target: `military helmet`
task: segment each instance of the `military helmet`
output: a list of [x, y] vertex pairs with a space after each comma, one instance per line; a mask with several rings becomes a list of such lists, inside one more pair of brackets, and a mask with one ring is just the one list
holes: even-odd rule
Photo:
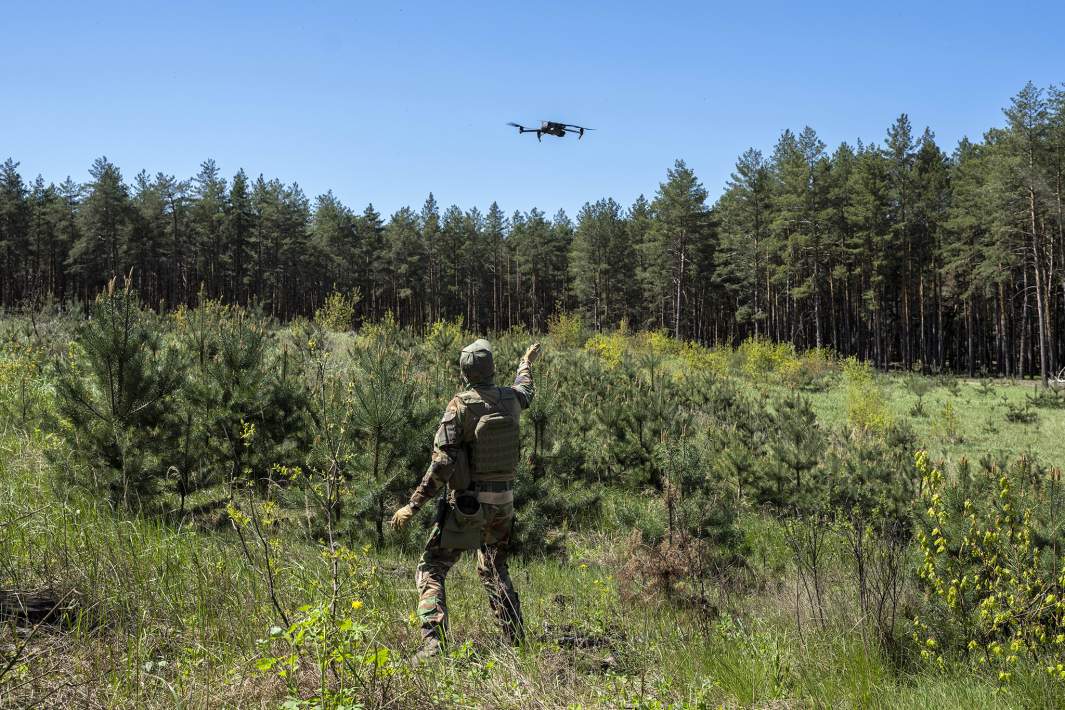
[[462, 349], [459, 359], [459, 364], [462, 375], [469, 385], [483, 384], [492, 384], [494, 375], [494, 362], [491, 347], [488, 341], [484, 339], [478, 339]]

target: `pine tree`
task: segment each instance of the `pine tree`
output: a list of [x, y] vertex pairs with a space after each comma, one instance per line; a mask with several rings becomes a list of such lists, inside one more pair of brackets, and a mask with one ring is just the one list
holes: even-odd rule
[[1045, 195], [1044, 166], [1047, 150], [1046, 141], [1049, 130], [1049, 111], [1043, 92], [1030, 81], [1011, 101], [1010, 107], [1005, 110], [1010, 130], [1007, 144], [1024, 204], [1023, 221], [1016, 225], [1027, 238], [1027, 254], [1032, 271], [1036, 304], [1037, 340], [1036, 350], [1039, 361], [1039, 373], [1044, 386], [1048, 383], [1049, 371], [1053, 364], [1048, 350], [1052, 339], [1052, 326], [1049, 316], [1049, 290], [1045, 234], [1042, 228]]
[[365, 295], [368, 308], [368, 317], [373, 320], [381, 318], [386, 310], [385, 290], [388, 279], [388, 254], [384, 246], [384, 227], [380, 216], [370, 203], [356, 221], [356, 247], [352, 257], [356, 260], [351, 264], [352, 273], [358, 274], [357, 288]]
[[[650, 232], [651, 248], [651, 269], [655, 284], [653, 296], [663, 313], [669, 313], [669, 323], [674, 336], [678, 338], [689, 335], [690, 327], [686, 321], [685, 308], [692, 279], [693, 266], [692, 253], [702, 240], [710, 238], [705, 201], [707, 194], [694, 173], [679, 159], [667, 173], [667, 180], [660, 185], [652, 206], [654, 217]], [[661, 320], [664, 326], [666, 320], [664, 315]]]
[[127, 260], [131, 214], [129, 189], [124, 182], [118, 168], [104, 157], [94, 160], [90, 174], [94, 180], [86, 187], [87, 196], [79, 212], [81, 224], [79, 237], [72, 247], [69, 258], [74, 271], [80, 275], [87, 290], [82, 296], [97, 292], [107, 279], [128, 272], [130, 265]]
[[767, 263], [769, 232], [772, 211], [770, 173], [761, 152], [752, 148], [746, 151], [739, 159], [716, 209], [721, 227], [721, 239], [719, 277], [729, 294], [735, 323], [741, 328], [750, 330], [756, 336], [765, 333], [765, 322], [768, 316]]
[[252, 249], [252, 236], [254, 232], [254, 216], [247, 176], [241, 169], [232, 180], [225, 208], [224, 230], [225, 238], [224, 252], [221, 256], [223, 268], [223, 291], [230, 302], [247, 305], [250, 281], [248, 270]]
[[194, 236], [193, 245], [196, 261], [192, 274], [197, 290], [201, 284], [206, 287], [208, 296], [223, 296], [222, 285], [223, 268], [221, 262], [222, 247], [224, 243], [225, 213], [227, 198], [226, 184], [214, 160], [209, 159], [201, 164], [200, 171], [193, 179], [195, 201], [190, 216]]
[[631, 306], [635, 299], [636, 283], [632, 277], [636, 269], [636, 253], [626, 226], [620, 205], [610, 199], [585, 205], [580, 212], [568, 259], [574, 295], [579, 306], [591, 325], [597, 329], [616, 326], [624, 319], [632, 319]]
[[5, 276], [0, 287], [0, 297], [3, 303], [14, 305], [26, 297], [28, 289], [26, 278], [26, 259], [29, 249], [30, 206], [28, 200], [28, 190], [18, 172], [18, 163], [9, 158], [0, 167], [0, 268]]
[[56, 381], [56, 407], [66, 426], [72, 430], [79, 445], [72, 450], [79, 466], [59, 466], [74, 482], [106, 494], [111, 502], [129, 510], [152, 509], [168, 473], [167, 444], [176, 427], [171, 426], [168, 402], [181, 380], [175, 352], [166, 346], [127, 281], [126, 288], [116, 287], [114, 278], [92, 308], [92, 318], [80, 324], [75, 337], [76, 346], [59, 365]]

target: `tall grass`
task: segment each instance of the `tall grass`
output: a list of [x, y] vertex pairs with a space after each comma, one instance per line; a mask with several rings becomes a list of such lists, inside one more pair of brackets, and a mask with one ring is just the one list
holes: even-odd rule
[[[574, 522], [563, 539], [562, 554], [516, 560], [511, 570], [525, 610], [530, 641], [518, 650], [501, 644], [471, 558], [464, 558], [448, 577], [453, 643], [445, 660], [414, 668], [407, 660], [418, 645], [413, 571], [418, 545], [391, 539], [381, 549], [343, 548], [347, 573], [329, 634], [346, 633], [355, 671], [345, 676], [329, 663], [316, 663], [309, 641], [300, 640], [293, 670], [284, 676], [266, 660], [281, 658], [298, 642], [286, 635], [259, 556], [245, 552], [233, 516], [211, 507], [197, 508], [211, 493], [189, 503], [197, 513], [180, 519], [138, 516], [65, 484], [61, 469], [66, 443], [39, 423], [46, 410], [0, 426], [0, 588], [45, 591], [71, 607], [62, 623], [33, 629], [7, 621], [0, 644], [0, 672], [19, 653], [0, 679], [0, 706], [172, 708], [312, 706], [346, 697], [369, 707], [736, 707], [1049, 707], [1065, 705], [1062, 687], [1035, 664], [1022, 662], [1009, 684], [957, 658], [938, 666], [887, 656], [857, 623], [852, 564], [843, 536], [829, 535], [825, 561], [827, 617], [824, 627], [796, 626], [796, 569], [779, 515], [746, 507], [737, 522], [749, 575], [704, 605], [690, 597], [653, 594], [620, 573], [631, 551], [633, 529], [649, 540], [665, 536], [667, 499], [652, 491], [606, 487], [595, 520]], [[802, 388], [793, 372], [801, 354], [756, 343], [735, 351], [714, 353], [648, 336], [618, 334], [586, 338], [577, 323], [561, 322], [553, 326], [571, 350], [556, 350], [543, 368], [545, 380], [564, 382], [567, 356], [601, 358], [603, 378], [618, 377], [633, 355], [655, 350], [663, 377], [692, 379], [694, 370], [712, 370], [754, 396]], [[1046, 463], [1065, 460], [1053, 430], [1065, 412], [1041, 408], [1042, 425], [1026, 429], [999, 419], [1002, 398], [1020, 402], [1028, 392], [1021, 385], [994, 384], [990, 393], [962, 383], [958, 395], [939, 385], [924, 395], [933, 414], [953, 402], [955, 438], [932, 442], [932, 425], [908, 416], [915, 396], [902, 380], [866, 372], [893, 419], [911, 419], [921, 438], [951, 457], [967, 454], [974, 462], [986, 449], [1030, 449]], [[265, 521], [261, 533], [271, 552], [274, 594], [298, 626], [334, 594], [334, 564], [329, 547], [305, 532], [297, 510]], [[810, 366], [832, 381], [805, 389], [821, 422], [844, 423], [853, 396], [830, 357], [819, 353]], [[31, 371], [33, 387], [0, 389], [9, 408], [19, 392], [34, 391], [38, 408], [48, 409], [47, 376]], [[442, 362], [462, 328], [454, 324], [433, 331]], [[519, 351], [520, 336], [499, 338], [498, 352]], [[1008, 436], [982, 431], [989, 412]], [[812, 610], [802, 607], [797, 614], [808, 623]]]

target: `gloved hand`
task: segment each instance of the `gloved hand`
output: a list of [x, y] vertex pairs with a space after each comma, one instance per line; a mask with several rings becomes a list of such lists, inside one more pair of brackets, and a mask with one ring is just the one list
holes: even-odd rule
[[416, 510], [409, 504], [407, 504], [394, 513], [389, 523], [390, 527], [394, 530], [399, 530], [406, 526], [413, 516]]
[[531, 345], [524, 354], [523, 359], [529, 363], [532, 364], [539, 358], [542, 352], [541, 344], [538, 342]]

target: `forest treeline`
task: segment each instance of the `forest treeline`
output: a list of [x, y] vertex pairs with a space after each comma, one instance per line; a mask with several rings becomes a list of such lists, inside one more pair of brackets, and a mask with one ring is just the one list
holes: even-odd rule
[[334, 291], [356, 299], [356, 320], [377, 320], [390, 310], [400, 323], [419, 329], [434, 321], [459, 317], [474, 331], [503, 330], [520, 324], [539, 331], [556, 312], [577, 310], [592, 328], [654, 328], [706, 344], [734, 343], [753, 335], [856, 355], [883, 367], [938, 368], [1008, 375], [1054, 375], [1065, 356], [1065, 86], [1042, 89], [1030, 83], [1009, 101], [1002, 126], [989, 129], [978, 143], [964, 138], [948, 155], [927, 128], [917, 136], [906, 114], [899, 116], [881, 143], [842, 144], [830, 151], [812, 128], [783, 132], [769, 155], [752, 148], [741, 155], [723, 194], [714, 205], [693, 171], [678, 160], [653, 196], [626, 207], [609, 198], [586, 204], [573, 219], [561, 211], [551, 217], [537, 209], [506, 215], [495, 202], [485, 211], [440, 206], [431, 194], [420, 209], [405, 207], [386, 218], [369, 205], [360, 212], [342, 204], [331, 191], [311, 199], [296, 185], [239, 172], [228, 180], [210, 159], [191, 180], [141, 171], [129, 182], [106, 157], [93, 162], [89, 183], [25, 181], [12, 158], [0, 165], [0, 305], [6, 309], [89, 302], [114, 274], [129, 274], [145, 302], [162, 307], [195, 303], [203, 295], [258, 307], [280, 319], [312, 314]]

